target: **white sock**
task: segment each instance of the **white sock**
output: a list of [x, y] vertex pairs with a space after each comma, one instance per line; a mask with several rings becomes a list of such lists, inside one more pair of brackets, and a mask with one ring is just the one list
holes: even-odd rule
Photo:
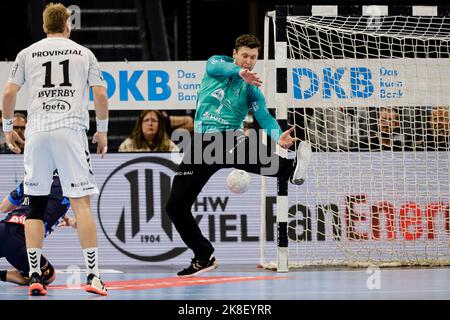
[[98, 248], [96, 247], [94, 248], [89, 248], [83, 249], [83, 252], [85, 260], [87, 271], [87, 275], [92, 274], [97, 275], [95, 276], [99, 277], [98, 263], [97, 262]]
[[32, 274], [36, 272], [37, 273], [41, 276], [41, 268], [40, 268], [42, 249], [40, 248], [27, 248], [27, 253], [30, 271], [29, 269], [29, 276], [31, 277]]

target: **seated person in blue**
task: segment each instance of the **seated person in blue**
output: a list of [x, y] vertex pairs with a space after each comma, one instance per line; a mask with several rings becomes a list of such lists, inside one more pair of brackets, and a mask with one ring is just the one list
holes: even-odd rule
[[[25, 220], [29, 212], [28, 197], [24, 196], [23, 181], [6, 197], [3, 200], [0, 205], [0, 211], [7, 214], [0, 222], [0, 258], [4, 258], [16, 269], [12, 270], [0, 270], [0, 281], [16, 283], [17, 284], [28, 285], [28, 280], [29, 266], [25, 242], [24, 225]], [[68, 198], [63, 196], [59, 178], [57, 172], [55, 171], [49, 199], [44, 218], [45, 230], [45, 237], [52, 233], [58, 225], [69, 225], [76, 228], [76, 220], [65, 215], [71, 205]], [[42, 274], [45, 284], [49, 284], [55, 280], [55, 270], [48, 260], [42, 255], [41, 262], [41, 266]]]

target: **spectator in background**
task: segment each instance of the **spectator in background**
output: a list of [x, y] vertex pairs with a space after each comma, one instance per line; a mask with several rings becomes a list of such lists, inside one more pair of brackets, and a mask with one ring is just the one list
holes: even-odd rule
[[[25, 114], [18, 112], [17, 111], [14, 115], [13, 120], [13, 130], [17, 132], [20, 138], [24, 141], [25, 141], [25, 139], [24, 135], [27, 122], [27, 118]], [[5, 153], [9, 154], [13, 153], [9, 147], [7, 146], [6, 142], [3, 142], [0, 146], [0, 153]], [[21, 153], [23, 153], [24, 145], [18, 142], [16, 142], [17, 146], [21, 149]]]
[[450, 125], [449, 120], [449, 107], [439, 106], [434, 106], [431, 111], [428, 120], [429, 128], [429, 132], [427, 138], [427, 150], [438, 150], [442, 151], [444, 150], [448, 150], [449, 146]]
[[403, 134], [401, 128], [401, 122], [400, 115], [397, 109], [389, 107], [380, 107], [378, 111], [377, 122], [377, 127], [376, 136], [372, 137], [371, 142], [371, 151], [382, 150], [401, 151], [407, 149], [408, 147], [405, 142], [405, 138]]
[[306, 118], [308, 133], [310, 140], [313, 144], [316, 150], [327, 151], [350, 151], [358, 148], [359, 136], [363, 130], [363, 125], [364, 121], [360, 121], [362, 117], [367, 117], [363, 113], [364, 109], [358, 110], [352, 107], [338, 107], [336, 108], [316, 108], [308, 110]]
[[130, 136], [123, 141], [119, 147], [118, 152], [140, 152], [159, 151], [178, 151], [178, 148], [173, 141], [171, 141], [166, 131], [166, 124], [163, 116], [161, 112], [157, 110], [145, 110], [141, 112], [134, 129]]
[[[5, 138], [3, 130], [0, 130], [0, 145], [4, 143], [5, 143], [6, 139], [5, 141]], [[0, 110], [0, 121], [3, 122], [1, 112]]]
[[418, 151], [423, 150], [426, 144], [428, 125], [428, 121], [427, 108], [422, 106], [405, 106], [402, 109], [401, 119], [402, 117], [401, 125], [402, 129], [405, 139], [405, 150], [409, 149]]

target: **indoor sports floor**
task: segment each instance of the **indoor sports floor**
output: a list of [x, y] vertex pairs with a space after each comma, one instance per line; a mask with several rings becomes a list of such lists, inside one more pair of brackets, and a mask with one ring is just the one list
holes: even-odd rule
[[[175, 276], [179, 266], [124, 269], [119, 268], [102, 270], [103, 278], [109, 288], [109, 296], [103, 297], [87, 293], [77, 284], [80, 274], [58, 272], [56, 282], [48, 287], [48, 295], [41, 297], [29, 297], [27, 287], [1, 283], [0, 300], [342, 300], [450, 300], [450, 268], [444, 267], [422, 268], [385, 268], [371, 271], [364, 268], [359, 269], [341, 268], [310, 268], [281, 273], [258, 269], [254, 266], [233, 266], [227, 265], [195, 278], [179, 278]], [[84, 272], [81, 277], [82, 283], [85, 279]]]

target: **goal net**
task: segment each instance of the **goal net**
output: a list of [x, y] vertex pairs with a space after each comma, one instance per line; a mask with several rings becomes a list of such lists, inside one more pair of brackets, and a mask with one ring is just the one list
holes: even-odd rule
[[[449, 54], [450, 19], [446, 17], [415, 16], [286, 16], [287, 49], [288, 123], [296, 127], [296, 137], [311, 141], [314, 152], [305, 184], [299, 187], [289, 185], [289, 267], [312, 265], [338, 265], [357, 266], [446, 265], [450, 263], [449, 218], [449, 150], [450, 60]], [[276, 248], [266, 245], [261, 258], [265, 267], [276, 267]]]

